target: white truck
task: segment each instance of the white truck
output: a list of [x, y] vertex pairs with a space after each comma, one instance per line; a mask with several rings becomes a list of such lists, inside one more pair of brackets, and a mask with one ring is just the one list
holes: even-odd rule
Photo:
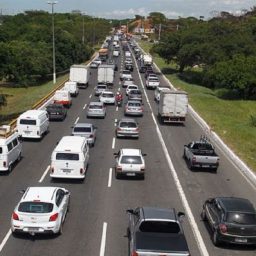
[[186, 92], [182, 91], [177, 91], [173, 90], [167, 91], [168, 90], [164, 90], [160, 92], [160, 99], [158, 109], [158, 116], [161, 123], [182, 123], [185, 121], [188, 110], [188, 96]]
[[72, 97], [76, 97], [78, 95], [79, 91], [78, 86], [77, 88], [77, 83], [75, 82], [67, 81], [69, 82], [65, 82], [64, 87], [63, 89], [69, 91], [69, 92]]
[[100, 64], [98, 68], [98, 83], [101, 83], [109, 85], [113, 85], [114, 81], [114, 65], [104, 64]]
[[72, 65], [70, 68], [70, 73], [69, 80], [72, 82], [76, 82], [79, 88], [84, 88], [88, 87], [89, 84], [90, 72], [87, 66], [85, 65]]
[[142, 56], [144, 66], [151, 66], [153, 64], [153, 60], [151, 55], [146, 54]]

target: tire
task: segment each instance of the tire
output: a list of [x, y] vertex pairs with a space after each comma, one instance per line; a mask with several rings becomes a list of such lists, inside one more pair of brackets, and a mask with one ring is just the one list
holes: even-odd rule
[[13, 169], [13, 164], [10, 164], [8, 170], [9, 173], [11, 173]]
[[18, 162], [21, 161], [21, 153], [19, 153], [17, 160]]
[[119, 173], [115, 172], [115, 175], [116, 179], [120, 179], [121, 177], [121, 175]]
[[188, 159], [188, 168], [192, 171], [193, 170], [193, 166], [190, 159], [189, 161]]
[[63, 222], [61, 222], [59, 229], [57, 233], [58, 235], [62, 235], [63, 233]]
[[218, 234], [216, 230], [214, 230], [212, 237], [213, 244], [216, 246], [218, 246], [220, 243], [218, 236]]

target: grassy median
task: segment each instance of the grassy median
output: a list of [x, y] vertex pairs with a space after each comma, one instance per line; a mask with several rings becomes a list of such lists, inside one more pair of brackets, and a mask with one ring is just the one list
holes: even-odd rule
[[[190, 104], [209, 125], [237, 155], [247, 163], [249, 167], [256, 171], [256, 127], [251, 125], [251, 115], [256, 115], [256, 101], [234, 100], [224, 100], [217, 97], [214, 90], [197, 85], [185, 82], [179, 78], [178, 73], [174, 73], [170, 74], [166, 74], [166, 76], [175, 87], [186, 91], [189, 95], [189, 100]], [[157, 56], [153, 56], [155, 62], [161, 70], [165, 69], [166, 70], [175, 68], [173, 64], [166, 64], [162, 59]], [[140, 41], [140, 46], [148, 53], [152, 44]]]

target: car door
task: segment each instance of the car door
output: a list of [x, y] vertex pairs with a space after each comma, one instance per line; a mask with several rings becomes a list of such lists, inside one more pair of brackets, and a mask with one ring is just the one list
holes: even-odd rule
[[130, 217], [129, 223], [130, 221], [130, 252], [134, 251], [135, 247], [136, 247], [135, 243], [136, 243], [135, 237], [136, 231], [138, 228], [140, 222], [139, 219], [140, 221], [139, 208], [138, 208], [134, 210], [134, 214], [130, 214], [129, 219]]
[[208, 217], [209, 223], [212, 229], [215, 229], [216, 225], [217, 227], [220, 221], [221, 216], [221, 212], [216, 201], [217, 200], [213, 200], [211, 203], [207, 204], [208, 213]]
[[65, 196], [65, 191], [61, 189], [57, 189], [59, 190], [56, 193], [56, 198], [55, 203], [58, 208], [59, 215], [61, 216], [61, 222], [63, 222], [67, 211], [68, 199], [66, 195]]

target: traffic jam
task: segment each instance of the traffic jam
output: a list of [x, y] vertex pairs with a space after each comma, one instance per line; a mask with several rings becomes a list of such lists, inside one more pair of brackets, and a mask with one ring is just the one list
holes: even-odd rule
[[[232, 165], [223, 154], [197, 126], [196, 122], [189, 114], [189, 97], [185, 91], [177, 90], [165, 81], [161, 72], [154, 64], [152, 55], [144, 52], [135, 39], [129, 35], [117, 33], [106, 38], [95, 58], [87, 65], [74, 65], [70, 67], [69, 79], [61, 89], [57, 90], [51, 100], [39, 109], [27, 110], [18, 117], [15, 129], [5, 125], [0, 128], [0, 159], [1, 183], [15, 175], [19, 181], [23, 176], [17, 171], [47, 166], [37, 183], [22, 182], [26, 187], [19, 187], [14, 197], [16, 204], [10, 205], [9, 219], [0, 214], [2, 221], [10, 220], [0, 243], [0, 255], [36, 255], [37, 248], [35, 244], [25, 253], [18, 254], [17, 250], [25, 250], [20, 243], [24, 238], [26, 243], [47, 237], [48, 248], [41, 240], [40, 250], [45, 247], [45, 255], [71, 255], [68, 250], [54, 254], [53, 247], [60, 237], [77, 233], [76, 238], [83, 237], [90, 242], [77, 246], [77, 250], [72, 255], [80, 255], [85, 250], [84, 255], [101, 255], [157, 256], [222, 255], [251, 255], [255, 254], [256, 238], [256, 211], [252, 200], [255, 190], [249, 186], [243, 191], [225, 194], [225, 185], [220, 189], [218, 179], [223, 178], [223, 184], [229, 184], [227, 175], [221, 171]], [[98, 205], [108, 208], [111, 218], [116, 218], [115, 228], [107, 234], [109, 228], [106, 221], [98, 224], [100, 216], [105, 216]], [[99, 250], [94, 247], [93, 238], [85, 238], [94, 234], [93, 225], [101, 227], [97, 236]], [[116, 194], [107, 200], [103, 197], [114, 184], [118, 187]], [[38, 163], [30, 162], [28, 152], [38, 155]], [[205, 191], [204, 182], [212, 183], [209, 193]], [[107, 187], [103, 190], [99, 187], [106, 178]], [[75, 249], [78, 242], [74, 237], [71, 248]], [[85, 228], [78, 220], [85, 221], [89, 215], [91, 220], [86, 220]], [[69, 238], [63, 238], [63, 244], [70, 244]], [[241, 185], [247, 182], [240, 174]], [[78, 222], [72, 230], [72, 221]], [[102, 170], [106, 167], [110, 169], [107, 173]], [[179, 161], [174, 163], [173, 154]], [[144, 193], [142, 198], [135, 196]], [[93, 209], [87, 209], [92, 203]], [[95, 197], [98, 201], [96, 209]], [[116, 240], [117, 235], [122, 241]], [[45, 153], [39, 153], [42, 149]]]

